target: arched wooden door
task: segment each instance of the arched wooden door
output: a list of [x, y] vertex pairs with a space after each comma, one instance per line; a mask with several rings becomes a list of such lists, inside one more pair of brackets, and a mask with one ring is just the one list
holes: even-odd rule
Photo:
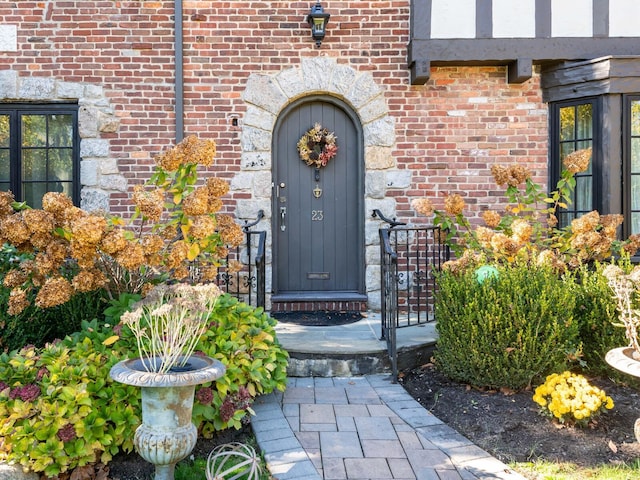
[[[305, 99], [291, 105], [278, 119], [274, 133], [273, 216], [274, 270], [273, 274], [274, 300], [287, 301], [342, 300], [353, 299], [364, 294], [364, 234], [362, 133], [356, 116], [336, 99], [318, 97], [312, 100]], [[298, 140], [318, 122], [337, 136], [338, 153], [326, 166], [318, 170], [302, 161], [297, 150]]]

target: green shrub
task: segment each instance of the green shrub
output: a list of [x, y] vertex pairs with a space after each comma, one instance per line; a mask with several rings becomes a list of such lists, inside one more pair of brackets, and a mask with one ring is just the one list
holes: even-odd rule
[[20, 253], [12, 246], [5, 244], [0, 247], [0, 350], [9, 351], [15, 350], [27, 345], [34, 345], [40, 347], [56, 339], [60, 339], [80, 329], [83, 320], [91, 320], [102, 317], [102, 313], [106, 305], [106, 294], [104, 290], [97, 290], [79, 293], [66, 303], [47, 309], [42, 309], [32, 305], [27, 308], [17, 315], [8, 314], [9, 297], [11, 289], [3, 286], [4, 276], [23, 260], [33, 258], [33, 254]]
[[[253, 399], [258, 395], [269, 393], [276, 389], [283, 390], [286, 386], [286, 369], [289, 355], [277, 343], [275, 335], [276, 321], [260, 308], [254, 308], [225, 293], [219, 298], [212, 317], [216, 320], [202, 338], [197, 348], [210, 357], [220, 360], [226, 367], [225, 376], [217, 381], [214, 389], [210, 383], [199, 386], [196, 391], [196, 403], [194, 407], [194, 423], [200, 426], [201, 434], [206, 437], [212, 436], [214, 431], [230, 427], [239, 428]], [[209, 390], [213, 392], [213, 400], [208, 404]]]
[[102, 313], [106, 305], [106, 296], [104, 290], [78, 293], [64, 304], [46, 309], [42, 309], [32, 305], [28, 307], [18, 315], [8, 315], [7, 310], [10, 289], [0, 285], [0, 348], [6, 351], [16, 350], [26, 345], [44, 346], [48, 342], [63, 338], [67, 335], [80, 330], [82, 321], [88, 321], [102, 317]]
[[521, 389], [551, 373], [565, 370], [573, 356], [579, 351], [579, 327], [573, 316], [575, 305], [575, 280], [573, 276], [560, 277], [548, 267], [533, 267], [523, 263], [498, 267], [498, 277], [488, 277], [482, 282], [478, 282], [472, 269], [459, 274], [443, 271], [438, 277], [438, 292], [436, 298], [436, 314], [439, 337], [435, 357], [439, 369], [453, 379], [481, 387]]
[[[83, 329], [59, 342], [40, 349], [31, 347], [0, 356], [0, 415], [4, 420], [0, 426], [0, 459], [15, 462], [51, 476], [97, 460], [107, 462], [120, 450], [131, 451], [134, 429], [140, 422], [140, 389], [112, 381], [108, 374], [112, 364], [137, 355], [133, 336], [123, 327], [116, 341], [113, 327], [93, 321], [83, 323]], [[287, 354], [278, 344], [275, 337], [275, 321], [261, 309], [255, 309], [224, 294], [219, 300], [213, 315], [211, 328], [201, 340], [197, 349], [227, 365], [226, 375], [214, 384], [198, 386], [192, 419], [203, 436], [211, 436], [215, 430], [240, 426], [255, 396], [276, 389], [285, 390]], [[122, 310], [128, 299], [115, 309]]]

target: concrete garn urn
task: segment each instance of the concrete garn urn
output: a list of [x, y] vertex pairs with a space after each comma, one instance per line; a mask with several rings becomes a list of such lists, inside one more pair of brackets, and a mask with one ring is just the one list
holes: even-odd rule
[[157, 286], [130, 311], [123, 314], [120, 320], [124, 331], [130, 331], [135, 338], [140, 357], [119, 362], [110, 369], [110, 377], [121, 383], [141, 387], [142, 407], [142, 423], [135, 432], [134, 445], [141, 457], [156, 466], [155, 480], [173, 480], [176, 463], [187, 456], [195, 446], [197, 439], [197, 428], [191, 421], [196, 385], [214, 381], [223, 376], [226, 369], [220, 361], [194, 353], [200, 339], [209, 327], [216, 302], [221, 293], [218, 287], [212, 284], [202, 285], [175, 284]]
[[197, 443], [197, 429], [191, 420], [196, 385], [216, 380], [224, 375], [225, 367], [220, 361], [207, 357], [194, 355], [189, 357], [184, 367], [165, 373], [146, 372], [140, 358], [122, 361], [112, 367], [110, 375], [114, 380], [122, 383], [141, 387], [142, 401], [142, 423], [135, 432], [134, 441], [135, 449], [142, 458], [156, 466], [155, 480], [173, 480], [176, 463], [188, 456]]
[[[612, 367], [619, 371], [640, 379], [640, 343], [638, 339], [638, 330], [640, 326], [640, 311], [636, 309], [640, 288], [640, 266], [635, 266], [630, 273], [625, 273], [621, 267], [613, 264], [604, 267], [603, 274], [607, 280], [617, 304], [619, 322], [626, 328], [625, 335], [630, 344], [626, 347], [621, 347], [609, 350], [605, 356], [605, 361]], [[637, 441], [640, 442], [640, 418], [635, 421], [634, 428], [634, 433]]]

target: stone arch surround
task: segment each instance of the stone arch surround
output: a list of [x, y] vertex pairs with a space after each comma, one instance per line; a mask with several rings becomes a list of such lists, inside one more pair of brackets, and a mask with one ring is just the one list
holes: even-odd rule
[[[265, 218], [259, 228], [271, 232], [272, 158], [273, 130], [279, 114], [292, 102], [303, 97], [321, 94], [335, 96], [349, 105], [357, 114], [362, 126], [364, 142], [365, 182], [365, 204], [366, 282], [369, 309], [377, 310], [380, 306], [380, 271], [378, 241], [379, 221], [367, 214], [378, 207], [384, 214], [393, 215], [395, 211], [395, 201], [385, 196], [387, 187], [406, 188], [410, 186], [410, 172], [397, 170], [392, 153], [395, 145], [395, 121], [389, 113], [383, 90], [369, 72], [359, 72], [347, 65], [338, 64], [335, 59], [324, 57], [302, 59], [300, 66], [287, 69], [274, 74], [252, 74], [248, 79], [242, 98], [248, 106], [242, 122], [241, 147], [241, 171], [231, 182], [231, 190], [247, 192], [250, 198], [237, 201], [237, 216], [242, 219], [254, 220], [259, 210], [265, 211]], [[267, 292], [271, 291], [272, 266], [271, 257], [271, 235], [267, 237]], [[271, 303], [268, 295], [267, 306]]]

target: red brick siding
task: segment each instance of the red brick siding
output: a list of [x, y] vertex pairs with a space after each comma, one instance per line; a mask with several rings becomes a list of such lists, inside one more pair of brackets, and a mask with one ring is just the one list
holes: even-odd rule
[[[322, 48], [316, 49], [305, 19], [313, 1], [205, 1], [184, 1], [185, 132], [215, 139], [218, 145], [217, 171], [228, 178], [240, 169], [240, 137], [242, 117], [246, 107], [241, 98], [248, 76], [254, 72], [273, 73], [299, 64], [302, 57], [327, 55], [360, 71], [369, 71], [384, 90], [389, 109], [396, 122], [396, 146], [394, 154], [399, 169], [412, 170], [414, 186], [406, 191], [389, 191], [398, 201], [398, 217], [413, 217], [409, 204], [410, 197], [426, 195], [441, 198], [446, 192], [459, 192], [478, 209], [493, 205], [499, 200], [489, 172], [490, 164], [518, 162], [530, 164], [540, 181], [546, 180], [547, 144], [547, 121], [537, 78], [520, 85], [507, 85], [505, 67], [460, 67], [432, 68], [432, 79], [424, 86], [410, 86], [406, 55], [409, 36], [409, 0], [383, 1], [323, 1], [324, 9], [332, 15]], [[129, 178], [145, 179], [151, 168], [153, 155], [174, 142], [174, 33], [172, 1], [113, 1], [60, 0], [53, 2], [8, 1], [0, 3], [0, 24], [18, 24], [18, 52], [0, 52], [0, 69], [14, 69], [22, 76], [48, 77], [103, 86], [122, 123], [116, 133], [102, 135], [110, 140], [112, 155], [119, 159], [120, 171]], [[110, 201], [114, 211], [127, 211], [127, 195], [113, 194]], [[233, 117], [240, 118], [240, 126], [232, 126]]]

